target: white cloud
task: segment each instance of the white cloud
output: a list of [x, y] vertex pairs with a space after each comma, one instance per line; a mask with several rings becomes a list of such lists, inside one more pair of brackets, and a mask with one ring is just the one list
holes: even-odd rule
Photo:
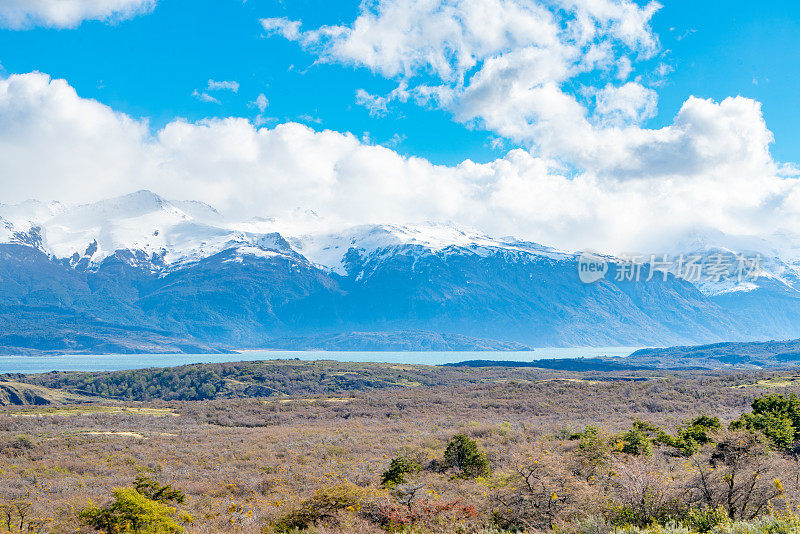
[[268, 33], [276, 33], [288, 39], [298, 41], [309, 47], [317, 47], [325, 59], [363, 65], [387, 76], [405, 75], [412, 76], [421, 70], [428, 71], [445, 80], [455, 80], [461, 77], [480, 60], [498, 53], [507, 48], [539, 43], [555, 43], [556, 37], [549, 12], [532, 4], [509, 0], [448, 0], [440, 3], [427, 0], [395, 0], [362, 4], [365, 10], [351, 26], [326, 26], [317, 30], [302, 32], [300, 22], [284, 19], [262, 19], [262, 25]]
[[[654, 136], [627, 146], [626, 153], [641, 160], [631, 164], [636, 170], [656, 157], [676, 160], [656, 162], [659, 168], [676, 171], [662, 177], [631, 175], [624, 181], [588, 171], [572, 176], [552, 160], [518, 149], [484, 165], [467, 160], [456, 166], [435, 165], [422, 158], [404, 157], [389, 148], [367, 144], [351, 134], [316, 130], [294, 122], [261, 129], [244, 118], [213, 119], [197, 122], [175, 120], [153, 133], [146, 122], [129, 117], [95, 101], [79, 97], [67, 83], [35, 72], [0, 80], [0, 192], [5, 203], [33, 197], [74, 202], [89, 201], [146, 188], [171, 198], [198, 199], [240, 216], [291, 216], [295, 208], [312, 209], [334, 224], [450, 220], [498, 235], [513, 235], [570, 249], [589, 247], [610, 251], [649, 250], [689, 227], [713, 228], [732, 233], [760, 233], [800, 224], [800, 190], [794, 166], [778, 168], [768, 156], [770, 137], [757, 102], [739, 97], [719, 102], [690, 98], [668, 128], [638, 135]], [[655, 143], [666, 147], [655, 153], [647, 151]]]
[[405, 102], [412, 96], [408, 89], [408, 83], [402, 82], [386, 96], [375, 95], [368, 92], [362, 88], [356, 90], [356, 103], [368, 109], [370, 116], [375, 117], [379, 117], [387, 114], [389, 110], [389, 104], [394, 101]]
[[[672, 68], [659, 59], [651, 72], [624, 84], [637, 62], [657, 58], [660, 43], [648, 24], [660, 5], [655, 2], [643, 4], [627, 0], [380, 0], [362, 3], [361, 12], [351, 24], [303, 30], [301, 22], [269, 18], [261, 22], [266, 30], [296, 41], [319, 56], [319, 60], [366, 67], [387, 78], [400, 79], [405, 99], [450, 111], [457, 121], [480, 128], [525, 147], [533, 154], [558, 161], [606, 184], [622, 180], [644, 180], [651, 189], [655, 181], [705, 183], [775, 175], [780, 171], [769, 152], [772, 136], [764, 122], [759, 102], [739, 97], [716, 102], [689, 97], [671, 124], [652, 130], [641, 125], [657, 114], [658, 96], [655, 89]], [[359, 89], [355, 99], [375, 114], [387, 113], [399, 94], [375, 95]]]
[[385, 115], [388, 111], [388, 107], [389, 98], [371, 94], [363, 89], [358, 89], [356, 92], [356, 103], [361, 106], [366, 107], [371, 117], [379, 117]]
[[198, 100], [208, 103], [221, 104], [221, 100], [209, 93], [216, 91], [230, 91], [234, 93], [237, 93], [239, 89], [239, 83], [235, 81], [216, 81], [212, 79], [209, 79], [206, 89], [204, 91], [195, 89], [192, 93], [192, 96]]
[[0, 27], [17, 30], [40, 26], [60, 28], [73, 28], [86, 20], [98, 20], [112, 22], [128, 19], [141, 14], [150, 12], [156, 6], [156, 0], [1, 0], [0, 5]]
[[301, 24], [296, 21], [291, 21], [284, 17], [282, 18], [274, 18], [262, 19], [261, 22], [263, 28], [268, 35], [280, 35], [289, 40], [295, 41], [301, 39]]
[[639, 124], [646, 120], [655, 116], [657, 109], [658, 96], [656, 92], [635, 82], [629, 82], [621, 86], [608, 85], [595, 94], [596, 104], [594, 111], [601, 123], [605, 125], [622, 126], [629, 124]]
[[234, 81], [216, 81], [212, 79], [209, 79], [207, 87], [207, 91], [214, 91], [225, 90], [237, 93], [240, 86], [238, 82]]
[[211, 95], [206, 92], [202, 92], [195, 89], [192, 93], [193, 97], [203, 102], [221, 104], [220, 100]]
[[262, 114], [270, 104], [266, 96], [261, 92], [253, 103], [259, 110]]
[[[412, 95], [417, 103], [449, 110], [457, 121], [489, 130], [541, 154], [561, 160], [588, 171], [622, 175], [645, 174], [649, 169], [631, 169], [631, 161], [645, 161], [638, 154], [655, 151], [662, 138], [637, 126], [656, 114], [657, 94], [639, 80], [614, 87], [610, 80], [625, 80], [633, 70], [633, 62], [654, 57], [660, 46], [648, 23], [661, 4], [654, 2], [641, 5], [629, 0], [555, 0], [548, 2], [529, 0], [381, 0], [363, 3], [360, 14], [351, 24], [304, 30], [301, 22], [284, 19], [263, 19], [262, 24], [268, 34], [277, 34], [294, 41], [318, 55], [320, 61], [364, 66], [388, 78], [400, 78], [405, 95]], [[356, 102], [367, 107], [373, 115], [385, 114], [399, 94], [375, 95], [361, 88], [356, 94]], [[604, 81], [594, 89], [596, 106], [589, 106], [570, 90], [579, 78], [587, 74]], [[653, 83], [660, 81], [658, 72]], [[675, 135], [679, 128], [669, 130]]]
[[626, 57], [621, 57], [617, 62], [617, 78], [621, 81], [625, 81], [630, 75], [633, 70], [632, 62], [630, 58]]

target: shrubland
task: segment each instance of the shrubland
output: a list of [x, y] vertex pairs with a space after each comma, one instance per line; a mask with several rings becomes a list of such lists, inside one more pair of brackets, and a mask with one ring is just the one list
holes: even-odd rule
[[[6, 407], [0, 410], [0, 532], [288, 533], [473, 533], [548, 532], [569, 534], [678, 533], [800, 533], [800, 407], [794, 382], [785, 375], [748, 372], [680, 373], [577, 373], [529, 369], [443, 369], [393, 365], [290, 362], [192, 369], [190, 373], [237, 381], [240, 393], [263, 376], [262, 385], [276, 390], [267, 395], [189, 400], [153, 397], [144, 402], [94, 393], [96, 403], [71, 406]], [[82, 391], [87, 384], [113, 383], [111, 374], [16, 377], [42, 385]], [[128, 388], [132, 397], [149, 387], [146, 382]], [[139, 383], [134, 372], [119, 384]], [[196, 387], [191, 381], [163, 388]]]

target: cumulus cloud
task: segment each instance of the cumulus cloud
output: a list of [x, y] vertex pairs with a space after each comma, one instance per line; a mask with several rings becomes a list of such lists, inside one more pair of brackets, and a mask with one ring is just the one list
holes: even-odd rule
[[[584, 170], [616, 177], [690, 173], [699, 167], [692, 154], [684, 169], [677, 168], [673, 151], [677, 145], [695, 147], [700, 140], [684, 136], [701, 133], [687, 123], [676, 123], [661, 131], [643, 129], [642, 124], [657, 113], [657, 93], [640, 79], [625, 83], [635, 63], [654, 58], [659, 52], [659, 40], [650, 27], [650, 21], [661, 5], [655, 2], [641, 4], [628, 0], [555, 0], [548, 2], [529, 0], [382, 0], [362, 3], [361, 12], [351, 24], [304, 29], [302, 22], [285, 19], [262, 19], [264, 31], [295, 41], [318, 56], [320, 61], [365, 67], [385, 77], [400, 80], [404, 92], [376, 95], [360, 88], [355, 100], [376, 115], [388, 113], [390, 103], [402, 95], [424, 105], [446, 109], [460, 122], [488, 130], [538, 153]], [[660, 67], [648, 77], [655, 87], [667, 71]], [[688, 101], [684, 117], [698, 104]], [[664, 168], [651, 167], [660, 162], [668, 163]], [[729, 103], [724, 108], [730, 111], [737, 104]], [[742, 134], [753, 129], [744, 127]]]
[[620, 86], [608, 85], [596, 93], [596, 105], [594, 110], [595, 114], [600, 120], [602, 124], [620, 126], [632, 123], [638, 124], [655, 116], [657, 109], [658, 95], [653, 89], [647, 88], [636, 82], [630, 82]]
[[3, 0], [0, 4], [0, 27], [17, 30], [40, 26], [59, 28], [73, 28], [86, 20], [98, 20], [112, 22], [128, 19], [140, 14], [149, 12], [156, 6], [156, 0]]
[[[0, 79], [0, 189], [5, 203], [33, 197], [81, 203], [145, 188], [171, 198], [188, 198], [205, 201], [232, 215], [289, 217], [296, 208], [312, 209], [333, 225], [451, 220], [497, 235], [513, 235], [569, 249], [589, 247], [612, 251], [649, 250], [690, 227], [714, 228], [731, 233], [761, 233], [800, 224], [800, 190], [794, 168], [778, 168], [768, 156], [770, 137], [757, 102], [738, 97], [719, 102], [697, 99], [687, 101], [670, 127], [650, 132], [656, 141], [645, 139], [627, 150], [643, 160], [631, 164], [636, 169], [648, 159], [669, 154], [683, 162], [661, 161], [661, 168], [694, 169], [691, 174], [674, 173], [663, 179], [635, 176], [622, 180], [591, 172], [569, 173], [556, 161], [519, 148], [494, 161], [479, 164], [468, 160], [454, 166], [435, 165], [423, 158], [405, 157], [388, 148], [365, 143], [352, 134], [314, 129], [295, 122], [260, 128], [244, 118], [211, 119], [197, 122], [175, 120], [154, 132], [146, 122], [118, 112], [94, 100], [81, 98], [68, 83], [37, 72]], [[669, 146], [655, 155], [646, 151], [655, 142]], [[750, 161], [747, 169], [736, 167], [743, 160]]]

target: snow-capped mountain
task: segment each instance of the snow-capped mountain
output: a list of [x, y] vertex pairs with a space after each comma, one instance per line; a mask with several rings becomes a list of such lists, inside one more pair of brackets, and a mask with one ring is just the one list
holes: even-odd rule
[[167, 200], [144, 190], [129, 195], [78, 206], [30, 201], [16, 205], [0, 205], [0, 320], [6, 334], [0, 337], [0, 346], [46, 350], [191, 350], [216, 344], [228, 348], [266, 346], [280, 348], [281, 339], [291, 339], [294, 348], [304, 340], [335, 339], [346, 349], [347, 339], [398, 339], [398, 333], [414, 331], [414, 336], [399, 336], [429, 348], [445, 339], [479, 339], [474, 346], [615, 345], [661, 345], [719, 341], [800, 337], [800, 296], [796, 247], [777, 238], [746, 239], [708, 233], [689, 236], [668, 253], [709, 257], [718, 253], [760, 253], [764, 275], [752, 281], [689, 281], [678, 272], [635, 280], [616, 277], [625, 258], [605, 257], [611, 265], [608, 276], [590, 285], [578, 278], [579, 255], [508, 237], [496, 238], [451, 224], [373, 225], [315, 232], [269, 218], [234, 222], [203, 203]]
[[341, 275], [365, 276], [364, 272], [352, 273], [353, 264], [369, 263], [374, 267], [398, 254], [436, 255], [487, 255], [500, 252], [527, 257], [544, 257], [562, 260], [574, 258], [574, 255], [536, 244], [517, 240], [512, 238], [495, 239], [477, 231], [461, 228], [452, 224], [429, 223], [410, 225], [366, 225], [350, 228], [338, 233], [308, 234], [290, 238], [293, 247], [311, 261]]
[[139, 191], [129, 195], [93, 203], [67, 207], [58, 203], [46, 205], [32, 201], [17, 205], [0, 205], [0, 217], [5, 223], [5, 235], [0, 235], [1, 242], [16, 243], [32, 242], [38, 236], [41, 250], [59, 260], [67, 260], [72, 267], [95, 269], [111, 256], [121, 253], [129, 264], [155, 271], [186, 265], [229, 249], [238, 249], [243, 254], [260, 255], [283, 254], [296, 257], [287, 242], [275, 233], [261, 233], [244, 231], [229, 223], [212, 207], [199, 202], [183, 201], [168, 201], [149, 191]]
[[[650, 255], [654, 257], [667, 256], [672, 262], [670, 272], [677, 276], [691, 281], [701, 292], [712, 297], [730, 293], [753, 291], [765, 285], [781, 285], [792, 291], [800, 291], [800, 236], [784, 233], [765, 237], [755, 236], [736, 236], [709, 229], [690, 231], [680, 238], [662, 255]], [[686, 267], [685, 263], [691, 261], [703, 267], [714, 264], [726, 271], [724, 276], [717, 279], [707, 276], [686, 276], [691, 269]]]
[[[539, 245], [510, 238], [495, 239], [479, 232], [447, 224], [433, 223], [410, 225], [367, 225], [347, 228], [338, 233], [296, 233], [272, 219], [256, 219], [245, 221], [229, 221], [212, 207], [200, 202], [167, 200], [149, 191], [139, 191], [129, 195], [87, 204], [68, 206], [58, 203], [45, 204], [35, 201], [14, 205], [0, 205], [0, 219], [6, 232], [0, 235], [0, 242], [13, 243], [31, 242], [39, 238], [41, 250], [60, 260], [69, 260], [71, 265], [95, 269], [107, 258], [121, 252], [139, 267], [148, 262], [152, 271], [186, 265], [229, 249], [239, 249], [242, 254], [299, 254], [321, 268], [343, 275], [347, 274], [348, 255], [352, 249], [365, 258], [376, 260], [382, 255], [388, 257], [397, 252], [415, 250], [419, 253], [464, 254], [485, 254], [495, 251], [563, 259], [572, 255]], [[279, 230], [288, 238], [288, 242], [280, 238]]]

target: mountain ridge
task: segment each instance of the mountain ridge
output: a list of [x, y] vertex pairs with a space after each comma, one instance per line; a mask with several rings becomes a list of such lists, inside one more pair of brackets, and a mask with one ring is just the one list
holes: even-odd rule
[[[278, 221], [267, 218], [242, 222], [230, 221], [210, 206], [192, 201], [170, 201], [146, 190], [79, 207], [31, 201], [18, 205], [0, 205], [4, 234], [0, 234], [0, 304], [8, 332], [20, 339], [62, 335], [73, 344], [77, 336], [100, 336], [97, 346], [125, 346], [123, 332], [152, 331], [163, 337], [140, 341], [143, 348], [187, 346], [221, 351], [274, 345], [275, 340], [301, 344], [323, 335], [339, 349], [346, 333], [359, 332], [387, 341], [398, 332], [426, 331], [439, 336], [463, 336], [477, 347], [489, 340], [496, 346], [650, 346], [800, 337], [800, 279], [790, 258], [769, 257], [769, 272], [750, 287], [731, 286], [722, 291], [689, 282], [672, 272], [636, 281], [617, 276], [624, 260], [608, 255], [609, 271], [604, 279], [585, 285], [578, 278], [579, 255], [511, 237], [496, 239], [477, 231], [443, 223], [364, 225], [333, 232], [282, 232]], [[708, 255], [724, 248], [705, 244], [694, 248]], [[70, 328], [59, 326], [64, 317], [71, 317]], [[758, 317], [770, 311], [772, 320], [764, 321]]]

